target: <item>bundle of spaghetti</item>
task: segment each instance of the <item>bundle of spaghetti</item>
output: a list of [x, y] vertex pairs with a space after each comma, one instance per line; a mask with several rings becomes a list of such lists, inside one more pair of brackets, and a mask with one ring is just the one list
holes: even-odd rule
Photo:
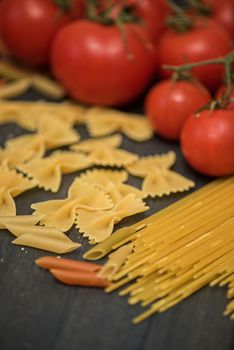
[[[142, 306], [151, 305], [149, 309], [134, 319], [133, 323], [138, 323], [154, 313], [165, 311], [197, 291], [204, 286], [216, 284], [225, 285], [229, 288], [228, 298], [233, 298], [234, 294], [234, 200], [233, 192], [234, 188], [234, 177], [217, 180], [161, 211], [128, 228], [122, 229], [115, 233], [117, 237], [110, 247], [106, 241], [106, 251], [115, 249], [129, 242], [133, 242], [133, 252], [127, 257], [124, 265], [114, 277], [114, 283], [107, 288], [108, 293], [132, 281], [132, 283], [120, 291], [120, 295], [130, 294], [129, 303], [134, 304], [140, 302]], [[234, 304], [232, 300], [227, 307], [224, 314], [229, 314], [234, 317]], [[103, 252], [98, 245], [86, 256], [93, 258], [96, 252]]]
[[[195, 209], [200, 207], [203, 212], [203, 205], [208, 204], [213, 205], [213, 198], [219, 200], [223, 195], [222, 191], [225, 187], [227, 192], [231, 197], [234, 180], [234, 176], [228, 179], [219, 179], [212, 182], [171, 205], [131, 226], [124, 227], [118, 230], [110, 237], [101, 243], [92, 248], [84, 254], [84, 258], [91, 260], [96, 260], [101, 258], [124, 244], [134, 240], [139, 236], [139, 232], [144, 233], [146, 229], [150, 229], [149, 225], [154, 223], [156, 226], [160, 221], [168, 224], [168, 219], [178, 215], [185, 216], [187, 211], [194, 212]], [[176, 220], [179, 217], [175, 217]], [[145, 236], [149, 234], [147, 232]]]

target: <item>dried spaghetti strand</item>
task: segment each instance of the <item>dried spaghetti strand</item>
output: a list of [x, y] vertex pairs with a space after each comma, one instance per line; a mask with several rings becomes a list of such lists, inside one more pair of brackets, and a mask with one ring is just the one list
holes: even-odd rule
[[[115, 239], [115, 244], [111, 246], [110, 250], [120, 247], [129, 240], [133, 246], [133, 251], [126, 259], [120, 270], [113, 278], [115, 282], [108, 287], [106, 291], [112, 291], [130, 282], [128, 286], [120, 291], [120, 295], [130, 294], [128, 302], [132, 304], [140, 303], [144, 306], [150, 305], [150, 308], [134, 319], [133, 323], [138, 323], [157, 312], [163, 312], [180, 302], [206, 285], [214, 285], [218, 283], [222, 286], [227, 285], [229, 289], [227, 297], [234, 298], [234, 275], [233, 271], [234, 257], [234, 199], [233, 195], [234, 183], [234, 177], [230, 178], [217, 180], [165, 209], [130, 227], [119, 230], [117, 235], [123, 240]], [[91, 258], [102, 253], [98, 246], [91, 250]], [[229, 304], [224, 313], [233, 316], [233, 304]], [[136, 232], [139, 227], [143, 228]]]
[[159, 221], [166, 222], [168, 221], [168, 218], [172, 218], [172, 221], [174, 216], [178, 215], [178, 213], [182, 213], [189, 208], [197, 207], [198, 206], [202, 206], [203, 202], [212, 204], [213, 199], [219, 199], [221, 195], [226, 188], [229, 193], [232, 191], [234, 184], [233, 178], [229, 178], [227, 179], [221, 179], [215, 180], [207, 185], [192, 193], [186, 196], [182, 199], [156, 213], [131, 226], [125, 227], [118, 230], [104, 241], [98, 244], [92, 248], [84, 254], [84, 258], [91, 260], [96, 260], [102, 258], [113, 250], [130, 241], [134, 241], [138, 236], [139, 232], [142, 233], [147, 232], [147, 228], [150, 223], [154, 223], [156, 226]]

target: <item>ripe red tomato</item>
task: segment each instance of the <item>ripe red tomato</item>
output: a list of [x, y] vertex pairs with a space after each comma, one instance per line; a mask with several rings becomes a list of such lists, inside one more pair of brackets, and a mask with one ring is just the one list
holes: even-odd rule
[[[226, 30], [214, 21], [209, 19], [200, 19], [195, 22], [194, 28], [186, 32], [176, 32], [171, 29], [167, 29], [162, 36], [159, 45], [159, 54], [161, 65], [181, 65], [187, 63], [194, 62], [216, 58], [223, 56], [230, 52], [232, 49], [231, 39]], [[214, 65], [209, 65], [193, 68], [192, 73], [206, 86], [212, 91], [215, 91], [221, 83], [222, 78], [224, 71], [224, 67], [218, 63]], [[171, 72], [162, 69], [162, 76], [167, 77], [171, 76]]]
[[84, 18], [86, 13], [86, 0], [70, 0], [71, 2], [71, 6], [70, 10], [71, 16], [72, 18], [77, 19]]
[[49, 58], [49, 52], [52, 41], [56, 33], [63, 25], [67, 23], [68, 19], [61, 11], [57, 5], [51, 0], [3, 0], [1, 6], [0, 21], [2, 36], [6, 44], [12, 53], [18, 58], [24, 62], [31, 65], [43, 65], [47, 63]]
[[164, 27], [165, 23], [165, 19], [168, 14], [170, 13], [170, 9], [168, 5], [167, 4], [166, 0], [141, 0], [143, 1], [135, 0], [127, 0], [133, 5], [135, 5], [135, 14], [139, 16], [143, 21], [143, 25], [144, 23], [146, 28], [151, 33], [153, 38], [155, 38], [159, 36], [159, 34]]
[[191, 114], [211, 100], [211, 96], [208, 90], [198, 82], [186, 81], [180, 81], [164, 80], [153, 87], [147, 95], [145, 105], [145, 110], [153, 129], [160, 135], [171, 140], [178, 140], [184, 123], [189, 116]]
[[[128, 8], [130, 15], [139, 17], [141, 24], [152, 35], [152, 39], [158, 38], [159, 34], [164, 27], [165, 21], [166, 16], [170, 13], [170, 9], [165, 0], [113, 0], [112, 2], [112, 9], [109, 15], [112, 19], [116, 18], [120, 13], [123, 8]], [[102, 10], [110, 8], [110, 2], [111, 1], [105, 0], [100, 0], [98, 8]]]
[[232, 0], [203, 0], [205, 4], [206, 4], [210, 5], [212, 10], [212, 14], [211, 14], [213, 18], [227, 29], [233, 40], [234, 40], [234, 1]]
[[61, 30], [55, 38], [52, 48], [51, 62], [53, 71], [55, 76], [63, 85], [71, 96], [76, 99], [88, 104], [110, 105], [122, 105], [129, 102], [135, 98], [145, 89], [157, 67], [157, 54], [156, 50], [148, 41], [147, 34], [140, 25], [125, 24], [124, 27], [125, 42], [118, 28], [114, 25], [107, 26], [86, 20], [81, 20], [72, 23]]
[[[224, 94], [225, 90], [225, 86], [223, 85], [221, 85], [217, 91], [215, 97], [218, 99], [220, 99], [223, 94]], [[233, 100], [233, 102], [230, 102], [229, 106], [228, 104], [228, 109], [232, 109], [233, 108], [234, 110], [234, 102]], [[234, 85], [232, 88], [231, 99], [233, 99], [234, 100], [234, 89]]]
[[212, 111], [208, 110], [204, 110], [197, 115], [191, 115], [184, 124], [181, 135], [181, 147], [184, 156], [190, 165], [197, 171], [210, 176], [224, 176], [234, 174], [234, 109], [229, 109], [223, 110], [221, 109]]

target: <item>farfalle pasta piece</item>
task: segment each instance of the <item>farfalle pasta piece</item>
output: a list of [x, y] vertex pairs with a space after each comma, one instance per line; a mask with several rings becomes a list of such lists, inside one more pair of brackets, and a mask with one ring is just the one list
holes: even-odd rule
[[88, 110], [86, 115], [87, 119], [87, 126], [89, 133], [92, 137], [98, 137], [108, 135], [117, 132], [121, 131], [121, 125], [120, 127], [121, 122], [119, 116], [119, 112], [114, 110], [111, 110], [100, 107], [93, 107]]
[[153, 136], [153, 132], [147, 119], [143, 116], [131, 113], [127, 113], [112, 109], [105, 108], [99, 107], [93, 107], [88, 110], [87, 115], [87, 125], [90, 135], [96, 137], [100, 136], [104, 136], [116, 132], [121, 132], [133, 140], [139, 142], [144, 141], [149, 139]]
[[4, 166], [0, 166], [0, 216], [16, 215], [16, 208], [15, 203], [13, 198], [17, 196], [23, 192], [28, 190], [36, 186], [36, 183], [27, 179], [20, 174], [16, 173], [16, 170], [11, 170]]
[[68, 198], [59, 200], [51, 200], [32, 204], [31, 208], [35, 210], [34, 214], [37, 215], [43, 216], [42, 220], [39, 222], [43, 225], [50, 227], [55, 227], [65, 232], [71, 228], [75, 221], [77, 210], [79, 208], [84, 209], [88, 211], [100, 210], [104, 210], [108, 209], [112, 207], [112, 203], [107, 195], [102, 191], [89, 184], [79, 180], [77, 177], [74, 181], [69, 190], [68, 194]]
[[76, 219], [76, 226], [84, 236], [89, 238], [89, 240], [93, 243], [101, 242], [109, 236], [110, 236], [114, 229], [114, 225], [120, 221], [124, 218], [135, 214], [143, 212], [149, 209], [141, 199], [137, 199], [134, 194], [129, 194], [118, 202], [112, 209], [108, 210], [102, 210], [93, 212], [85, 210], [79, 209], [78, 211], [78, 215]]
[[38, 134], [42, 135], [44, 137], [44, 141], [46, 146], [46, 149], [50, 149], [78, 142], [80, 137], [79, 136], [79, 135], [69, 124], [64, 121], [57, 118], [51, 115], [45, 114], [44, 113], [38, 121]]
[[21, 101], [20, 102], [10, 101], [11, 102], [5, 101], [0, 101], [0, 124], [11, 123], [15, 123], [22, 127], [23, 128], [31, 131], [35, 131], [36, 129], [36, 120], [28, 111], [28, 104], [31, 106], [36, 103], [29, 102], [25, 102]]
[[76, 215], [76, 200], [64, 199], [59, 200], [52, 200], [41, 202], [31, 204], [31, 208], [35, 210], [34, 215], [43, 215], [43, 219], [39, 223], [48, 227], [55, 227], [59, 229], [64, 232], [68, 231], [71, 228], [75, 221]]
[[[121, 199], [129, 194], [134, 194], [136, 198], [141, 199], [145, 198], [145, 193], [141, 190], [133, 186], [126, 184], [116, 184], [116, 188], [118, 192], [121, 196]], [[112, 201], [114, 202], [113, 198]]]
[[32, 118], [37, 120], [40, 119], [41, 115], [46, 114], [49, 118], [54, 117], [65, 122], [71, 126], [75, 124], [81, 124], [85, 123], [86, 118], [85, 117], [86, 108], [80, 105], [67, 102], [57, 103], [40, 101], [38, 102], [27, 102], [27, 112]]
[[4, 216], [11, 215], [16, 215], [16, 208], [15, 203], [13, 197], [5, 187], [0, 187], [0, 215]]
[[5, 101], [0, 101], [0, 124], [4, 123], [11, 122], [15, 123], [28, 130], [33, 131], [37, 130], [38, 121], [44, 113], [48, 116], [48, 118], [55, 117], [56, 119], [64, 121], [71, 126], [75, 124], [84, 124], [86, 121], [86, 107], [68, 102], [56, 103], [40, 101], [16, 101], [18, 102], [13, 101], [9, 102]]
[[130, 120], [130, 116], [127, 121], [124, 122], [121, 129], [122, 129], [122, 133], [126, 135], [128, 138], [133, 140], [137, 142], [142, 142], [151, 139], [153, 135], [153, 132], [148, 121], [146, 117], [142, 116], [143, 117], [136, 116], [138, 115], [131, 114], [131, 118]]
[[42, 102], [38, 102], [36, 108], [39, 108], [39, 112], [48, 113], [64, 121], [65, 121], [71, 125], [78, 124], [83, 124], [86, 122], [86, 118], [85, 114], [87, 108], [81, 105], [75, 104], [68, 101], [67, 101], [60, 103]]
[[165, 169], [156, 169], [155, 171], [148, 174], [145, 178], [142, 185], [142, 189], [144, 193], [148, 196], [153, 197], [167, 195], [174, 193], [186, 191], [195, 186], [195, 184], [192, 180], [188, 179], [181, 175], [173, 171]]
[[15, 168], [19, 165], [33, 158], [34, 154], [33, 150], [29, 150], [24, 148], [22, 149], [15, 149], [7, 148], [5, 149], [0, 149], [0, 165], [4, 165], [8, 167], [9, 168]]
[[128, 165], [137, 159], [138, 157], [137, 155], [123, 150], [115, 149], [121, 145], [122, 139], [121, 135], [116, 134], [110, 137], [98, 139], [94, 139], [86, 140], [76, 145], [71, 146], [71, 149], [77, 151], [81, 152], [88, 153], [90, 157], [94, 164], [98, 165], [109, 166], [115, 166], [120, 167], [124, 165]]
[[5, 99], [19, 96], [23, 94], [27, 91], [31, 84], [31, 79], [29, 78], [24, 78], [16, 81], [14, 81], [8, 82], [2, 85], [0, 85], [0, 99]]
[[116, 148], [120, 146], [122, 142], [122, 136], [119, 134], [115, 134], [115, 135], [108, 137], [95, 139], [91, 139], [85, 140], [77, 144], [71, 146], [70, 148], [75, 151], [87, 153], [89, 153], [101, 147], [101, 148], [105, 147], [110, 148]]
[[132, 175], [145, 178], [144, 177], [148, 174], [154, 172], [155, 169], [162, 168], [168, 169], [169, 168], [174, 164], [176, 159], [176, 155], [174, 151], [169, 151], [168, 153], [160, 155], [142, 157], [133, 163], [127, 166], [126, 168], [128, 172]]
[[123, 150], [111, 148], [101, 147], [93, 151], [93, 152], [89, 153], [89, 156], [93, 163], [97, 165], [108, 166], [114, 166], [118, 167], [127, 166], [139, 158], [136, 154]]
[[6, 142], [6, 149], [12, 150], [14, 153], [15, 149], [16, 151], [21, 150], [27, 150], [28, 154], [30, 154], [30, 158], [27, 160], [33, 159], [42, 158], [46, 151], [46, 147], [45, 143], [44, 138], [42, 135], [35, 133], [37, 134], [30, 134], [19, 136], [15, 138], [11, 139]]
[[[10, 62], [6, 62], [4, 59], [0, 61], [0, 74], [3, 79], [7, 82], [6, 86], [7, 88], [9, 84], [9, 89], [3, 95], [1, 91], [1, 97], [7, 98], [21, 95], [26, 90], [30, 87], [32, 87], [46, 96], [55, 99], [60, 99], [64, 97], [65, 91], [63, 87], [57, 82], [51, 79], [47, 76], [42, 74], [37, 73], [31, 70], [21, 68], [16, 66]], [[13, 84], [13, 89], [11, 88]], [[2, 47], [1, 50], [2, 53]]]
[[104, 191], [100, 191], [100, 189], [95, 188], [93, 185], [86, 183], [79, 178], [77, 176], [73, 182], [70, 187], [68, 191], [68, 198], [71, 199], [75, 199], [75, 201], [79, 195], [79, 207], [86, 210], [104, 210], [109, 209], [113, 207], [113, 204], [110, 198], [109, 198]]
[[31, 82], [31, 86], [37, 91], [50, 98], [57, 100], [59, 100], [64, 97], [66, 93], [64, 88], [58, 82], [51, 79], [47, 76], [41, 74], [33, 73], [30, 78]]
[[73, 152], [65, 151], [58, 151], [53, 153], [49, 157], [38, 159], [33, 160], [25, 164], [18, 165], [18, 169], [24, 173], [30, 178], [32, 178], [36, 181], [38, 186], [43, 188], [46, 190], [50, 190], [53, 192], [57, 192], [60, 187], [62, 179], [62, 174], [71, 173], [88, 167], [92, 165], [92, 161], [85, 155]]
[[89, 170], [82, 174], [81, 173], [80, 179], [93, 185], [100, 186], [105, 192], [106, 188], [106, 186], [110, 180], [116, 184], [122, 183], [128, 180], [128, 174], [127, 172], [123, 170], [119, 171], [111, 170], [97, 169], [93, 169], [95, 170]]
[[77, 132], [70, 127], [70, 125], [63, 121], [58, 120], [54, 117], [50, 117], [47, 115], [43, 115], [38, 123], [38, 132], [33, 134], [29, 134], [17, 137], [6, 142], [6, 148], [13, 149], [27, 149], [28, 151], [33, 153], [33, 158], [40, 158], [44, 155], [46, 150], [70, 144], [75, 143], [79, 140], [79, 136]]
[[116, 203], [123, 197], [119, 191], [117, 187], [119, 185], [123, 182], [127, 180], [128, 176], [127, 172], [125, 171], [117, 171], [98, 169], [93, 169], [95, 170], [88, 171], [80, 176], [81, 180], [93, 185], [99, 188], [108, 194], [114, 204]]
[[62, 119], [73, 124], [85, 124], [86, 122], [86, 117], [87, 107], [77, 104], [69, 102], [70, 101], [66, 101], [64, 102], [59, 104], [58, 108], [56, 109], [60, 110], [56, 114], [57, 116]]
[[128, 176], [127, 171], [118, 171], [106, 170], [100, 169], [102, 170], [93, 169], [95, 170], [88, 171], [80, 176], [81, 179], [96, 186], [106, 192], [110, 197], [113, 203], [116, 204], [120, 200], [127, 195], [131, 193], [135, 194], [136, 198], [142, 198], [146, 195], [142, 191], [132, 186], [122, 183], [127, 180]]

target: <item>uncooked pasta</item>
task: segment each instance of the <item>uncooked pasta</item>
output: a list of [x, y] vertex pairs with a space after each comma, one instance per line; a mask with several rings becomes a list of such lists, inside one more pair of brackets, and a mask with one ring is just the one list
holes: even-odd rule
[[57, 199], [34, 203], [30, 206], [35, 210], [34, 214], [43, 216], [41, 223], [42, 224], [49, 227], [55, 227], [65, 232], [69, 230], [75, 222], [77, 212], [82, 209], [88, 212], [91, 211], [98, 211], [110, 209], [113, 205], [109, 197], [104, 192], [90, 184], [84, 182], [78, 178], [75, 178], [68, 191], [68, 195], [66, 199]]
[[26, 191], [35, 187], [36, 183], [23, 177], [21, 174], [19, 174], [14, 170], [2, 165], [0, 168], [0, 216], [14, 216], [16, 213], [16, 206], [14, 200], [15, 197]]
[[[132, 304], [141, 303], [142, 306], [151, 306], [132, 321], [137, 324], [156, 312], [164, 312], [206, 285], [212, 286], [217, 284], [228, 287], [228, 298], [233, 298], [234, 294], [234, 191], [234, 177], [230, 178], [217, 180], [161, 211], [128, 228], [120, 229], [109, 239], [90, 250], [84, 257], [92, 259], [98, 258], [130, 241], [133, 246], [133, 252], [127, 257], [123, 266], [113, 278], [116, 282], [105, 289], [109, 292], [128, 284], [125, 288], [120, 291], [120, 295], [129, 295], [128, 303]], [[225, 309], [224, 314], [234, 318], [234, 306], [232, 300]]]
[[90, 135], [94, 137], [107, 135], [111, 134], [115, 132], [121, 132], [131, 139], [135, 141], [140, 142], [145, 141], [149, 139], [153, 136], [153, 132], [151, 128], [147, 119], [139, 115], [131, 113], [127, 113], [112, 109], [99, 107], [93, 107], [88, 110], [87, 115], [87, 125]]
[[62, 180], [62, 174], [72, 173], [76, 171], [90, 167], [92, 165], [92, 161], [88, 157], [83, 154], [79, 154], [74, 152], [64, 151], [56, 151], [49, 156], [44, 158], [34, 159], [29, 162], [17, 165], [17, 169], [26, 174], [28, 178], [33, 178], [36, 182], [38, 187], [55, 192], [59, 190]]
[[12, 233], [17, 238], [11, 242], [14, 244], [22, 245], [45, 250], [52, 252], [61, 254], [69, 252], [79, 248], [82, 244], [75, 242], [71, 241], [62, 231], [57, 229], [53, 227], [45, 227], [36, 225], [42, 218], [42, 216], [24, 215], [18, 216], [0, 216], [0, 229], [6, 229]]
[[113, 276], [117, 273], [132, 250], [132, 244], [127, 244], [117, 249], [116, 251], [109, 255], [109, 259], [108, 260], [102, 267], [98, 273], [98, 276], [106, 279], [110, 281], [112, 280]]

